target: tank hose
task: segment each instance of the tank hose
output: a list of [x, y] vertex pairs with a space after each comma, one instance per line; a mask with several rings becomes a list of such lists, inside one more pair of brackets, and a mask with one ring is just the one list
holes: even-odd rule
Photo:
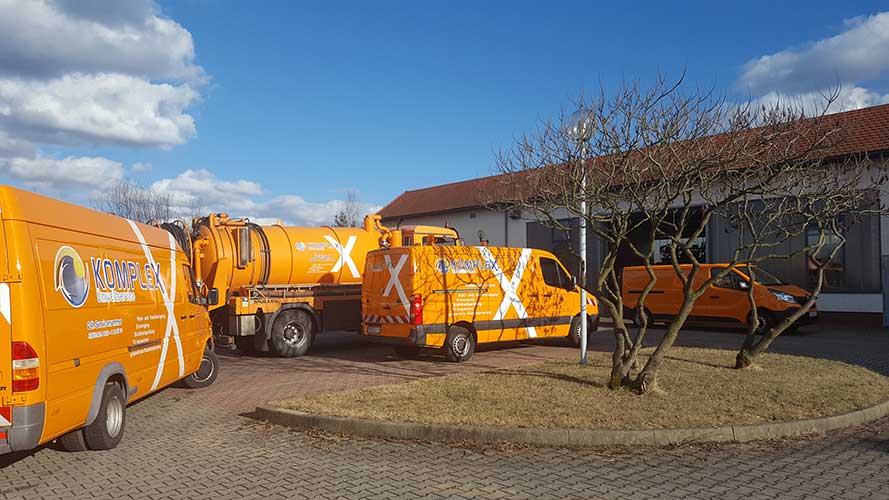
[[264, 256], [263, 261], [263, 265], [258, 285], [266, 285], [270, 277], [270, 267], [271, 263], [270, 256], [270, 244], [264, 231], [261, 226], [251, 222], [247, 222], [247, 225], [251, 230], [256, 232], [259, 237], [260, 245], [260, 253]]
[[183, 251], [185, 251], [190, 258], [192, 250], [191, 245], [191, 239], [185, 223], [180, 220], [175, 220], [177, 221], [160, 223], [159, 227], [169, 232], [173, 237]]

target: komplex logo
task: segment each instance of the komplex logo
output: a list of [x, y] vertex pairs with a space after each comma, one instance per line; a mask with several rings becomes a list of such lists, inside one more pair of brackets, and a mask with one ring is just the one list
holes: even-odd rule
[[89, 296], [89, 275], [86, 271], [82, 258], [71, 246], [63, 245], [57, 251], [54, 264], [54, 287], [72, 307], [80, 308]]
[[439, 258], [436, 263], [435, 266], [439, 273], [444, 274], [451, 272], [459, 274], [463, 274], [476, 272], [480, 270], [491, 270], [496, 268], [496, 261], [483, 259], [455, 259]]
[[97, 301], [101, 303], [132, 302], [136, 301], [135, 292], [137, 285], [142, 290], [155, 290], [159, 288], [160, 282], [161, 267], [159, 263], [154, 262], [142, 264], [134, 261], [120, 259], [98, 258], [90, 257], [93, 278], [95, 283]]

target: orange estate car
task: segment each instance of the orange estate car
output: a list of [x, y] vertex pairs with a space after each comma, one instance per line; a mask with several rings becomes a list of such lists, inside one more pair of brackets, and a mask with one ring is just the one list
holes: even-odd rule
[[[688, 323], [730, 326], [747, 326], [753, 317], [747, 294], [750, 283], [749, 276], [743, 272], [743, 268], [735, 268], [711, 285], [696, 302], [688, 319]], [[810, 293], [799, 287], [787, 284], [760, 268], [755, 268], [756, 281], [752, 285], [760, 323], [758, 333], [764, 332], [799, 309], [809, 299]], [[668, 265], [653, 266], [657, 281], [645, 301], [644, 310], [651, 322], [669, 322], [678, 312], [683, 300], [682, 285], [672, 266]], [[641, 312], [639, 308], [639, 296], [650, 279], [644, 266], [623, 268], [622, 295], [628, 317], [638, 324]], [[727, 264], [702, 264], [695, 281], [696, 287], [725, 268]], [[794, 327], [817, 322], [818, 310], [813, 306], [809, 312], [795, 323]], [[686, 275], [690, 272], [691, 265], [679, 265]]]

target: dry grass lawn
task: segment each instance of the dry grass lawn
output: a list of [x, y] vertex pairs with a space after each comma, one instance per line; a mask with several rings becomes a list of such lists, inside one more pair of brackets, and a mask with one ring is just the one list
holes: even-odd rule
[[764, 354], [753, 368], [741, 371], [731, 369], [735, 353], [727, 350], [675, 348], [661, 374], [659, 391], [641, 397], [625, 391], [608, 391], [604, 385], [609, 369], [608, 354], [590, 353], [590, 365], [582, 368], [573, 361], [555, 361], [509, 369], [500, 369], [320, 395], [275, 404], [282, 407], [314, 413], [374, 419], [428, 423], [522, 427], [630, 429], [703, 427], [793, 420], [839, 414], [889, 399], [889, 379], [864, 368], [833, 361], [774, 354]]

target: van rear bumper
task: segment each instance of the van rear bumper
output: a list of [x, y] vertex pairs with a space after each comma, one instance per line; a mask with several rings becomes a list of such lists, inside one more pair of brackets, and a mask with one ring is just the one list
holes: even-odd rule
[[[0, 454], [15, 451], [29, 450], [38, 447], [43, 432], [45, 416], [45, 403], [38, 403], [33, 405], [19, 406], [12, 406], [12, 427], [5, 427], [6, 439], [0, 439]], [[5, 428], [0, 428], [1, 433]]]
[[398, 337], [363, 333], [364, 337], [372, 342], [393, 345], [416, 345], [421, 346], [426, 343], [426, 330], [425, 325], [417, 325], [411, 327], [409, 336], [405, 337]]

